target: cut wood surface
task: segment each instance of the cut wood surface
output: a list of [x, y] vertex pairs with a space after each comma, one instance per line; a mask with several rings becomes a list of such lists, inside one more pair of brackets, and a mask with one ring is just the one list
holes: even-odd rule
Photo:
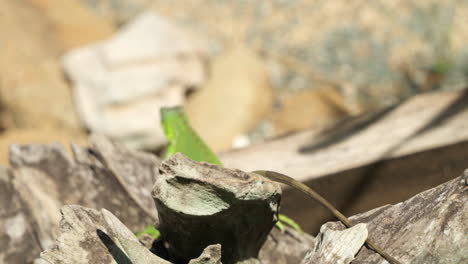
[[[460, 174], [468, 165], [468, 97], [468, 90], [463, 91], [422, 94], [400, 104], [377, 113], [358, 117], [326, 130], [310, 130], [278, 138], [265, 143], [222, 154], [221, 159], [226, 167], [238, 168], [247, 171], [262, 169], [278, 171], [304, 182], [324, 196], [346, 215], [351, 215], [362, 212], [387, 204], [394, 204], [405, 200], [416, 194], [445, 182]], [[317, 232], [322, 223], [334, 219], [332, 215], [313, 202], [304, 204], [302, 195], [290, 189], [284, 189], [281, 210], [299, 222], [303, 228], [309, 232]]]
[[328, 130], [310, 130], [273, 140], [266, 143], [252, 146], [245, 149], [236, 150], [221, 154], [222, 160], [226, 167], [236, 168], [247, 171], [252, 171], [260, 169], [267, 169], [294, 176], [298, 180], [305, 181], [333, 173], [362, 166], [384, 159], [396, 158], [415, 153], [462, 142], [468, 140], [468, 90], [455, 92], [433, 93], [420, 95], [398, 105], [384, 110], [376, 114], [356, 118]]

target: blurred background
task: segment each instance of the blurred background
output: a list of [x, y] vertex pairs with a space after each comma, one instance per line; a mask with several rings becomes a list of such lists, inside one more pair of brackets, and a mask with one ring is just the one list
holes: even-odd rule
[[228, 0], [224, 1], [204, 0], [181, 1], [151, 0], [5, 0], [0, 2], [0, 164], [7, 165], [7, 146], [12, 143], [85, 142], [89, 132], [103, 134], [131, 148], [157, 153], [166, 142], [159, 124], [159, 107], [183, 104], [194, 127], [215, 151], [222, 152], [250, 145], [305, 129], [328, 127], [350, 117], [374, 112], [403, 101], [416, 94], [439, 90], [459, 90], [467, 86], [468, 72], [468, 2], [451, 0], [361, 1], [344, 2], [335, 0], [317, 1], [283, 0], [259, 1]]

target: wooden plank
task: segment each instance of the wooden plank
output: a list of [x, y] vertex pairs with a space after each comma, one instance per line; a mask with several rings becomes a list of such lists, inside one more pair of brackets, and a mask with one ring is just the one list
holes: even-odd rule
[[[248, 171], [259, 169], [267, 169], [284, 173], [304, 182], [322, 194], [346, 214], [356, 214], [389, 203], [397, 203], [448, 180], [461, 173], [468, 165], [468, 90], [453, 92], [444, 92], [419, 95], [394, 107], [386, 109], [376, 114], [355, 118], [327, 130], [309, 130], [261, 144], [222, 154], [221, 158], [225, 166]], [[311, 232], [316, 231], [319, 224], [326, 220], [331, 219], [330, 215], [316, 205], [311, 205], [309, 211], [304, 208], [304, 197], [291, 190], [285, 189], [282, 204], [283, 212], [297, 218], [304, 228]]]

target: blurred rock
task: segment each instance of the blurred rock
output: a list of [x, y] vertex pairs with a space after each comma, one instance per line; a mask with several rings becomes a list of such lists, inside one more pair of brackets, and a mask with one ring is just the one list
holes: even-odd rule
[[187, 89], [199, 86], [204, 80], [203, 56], [204, 52], [199, 42], [188, 34], [158, 15], [151, 13], [144, 13], [123, 28], [111, 39], [67, 53], [64, 58], [64, 65], [67, 73], [74, 84], [74, 97], [81, 118], [90, 130], [108, 136], [123, 143], [132, 148], [145, 149], [155, 148], [165, 142], [159, 119], [159, 107], [177, 105], [184, 103], [184, 96]]
[[113, 23], [109, 20], [96, 15], [91, 9], [78, 0], [69, 0], [65, 1], [59, 0], [28, 0], [34, 7], [39, 9], [48, 20], [50, 29], [48, 37], [51, 38], [55, 38], [62, 50], [66, 50], [84, 45], [98, 40], [102, 40], [111, 36], [115, 29]]
[[113, 14], [116, 20], [126, 20], [136, 10], [148, 7], [163, 13], [176, 21], [213, 37], [211, 45], [215, 50], [218, 43], [227, 37], [234, 37], [243, 41], [249, 46], [257, 46], [274, 54], [293, 58], [307, 66], [309, 73], [303, 72], [272, 58], [285, 68], [275, 77], [273, 84], [275, 88], [292, 90], [296, 91], [305, 88], [321, 86], [324, 80], [339, 83], [346, 94], [350, 94], [350, 101], [361, 104], [365, 108], [378, 108], [389, 105], [422, 91], [438, 89], [458, 89], [467, 85], [468, 51], [466, 44], [468, 40], [468, 3], [464, 1], [449, 0], [445, 1], [431, 0], [385, 1], [360, 1], [351, 3], [335, 0], [323, 2], [299, 0], [281, 1], [247, 1], [229, 0], [225, 1], [195, 0], [176, 3], [171, 1], [125, 0], [81, 0], [101, 11]]
[[243, 46], [236, 46], [215, 58], [210, 71], [210, 77], [206, 84], [188, 99], [186, 108], [191, 124], [206, 142], [216, 151], [224, 151], [230, 149], [233, 145], [235, 138], [253, 129], [271, 110], [273, 99], [273, 93], [269, 80], [265, 64], [260, 60], [252, 50]]
[[3, 132], [0, 136], [0, 164], [8, 164], [7, 152], [9, 144], [42, 143], [61, 142], [68, 146], [69, 141], [84, 142], [84, 136], [74, 112], [68, 85], [65, 80], [58, 62], [60, 52], [65, 49], [107, 37], [114, 30], [111, 22], [97, 17], [91, 10], [78, 1], [34, 0], [24, 1], [1, 1], [0, 6], [0, 74], [0, 128]]
[[80, 126], [73, 105], [70, 93], [57, 60], [59, 48], [56, 42], [49, 38], [51, 29], [49, 23], [42, 13], [25, 1], [0, 1], [0, 101], [2, 105], [2, 120], [8, 120], [6, 129], [13, 127], [18, 128], [47, 128], [80, 133]]
[[[128, 22], [140, 13], [145, 11], [146, 7], [152, 0], [79, 0], [95, 10], [101, 17], [105, 17], [113, 20], [116, 24], [120, 25], [124, 24]], [[156, 10], [158, 13], [165, 14], [162, 10]]]
[[294, 131], [302, 130], [308, 128], [322, 128], [333, 124], [350, 115], [350, 111], [346, 105], [344, 97], [333, 87], [323, 87], [319, 89], [307, 89], [294, 93], [289, 93], [279, 100], [279, 107], [272, 112], [271, 117], [276, 136], [285, 134]]

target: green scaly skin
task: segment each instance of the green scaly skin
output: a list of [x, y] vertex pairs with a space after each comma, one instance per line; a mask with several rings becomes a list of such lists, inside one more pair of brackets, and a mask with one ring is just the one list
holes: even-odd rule
[[164, 158], [168, 158], [178, 152], [182, 153], [191, 159], [200, 162], [202, 161], [222, 166], [222, 164], [215, 154], [193, 129], [190, 125], [187, 117], [182, 107], [176, 106], [178, 107], [161, 108], [161, 120], [162, 126], [169, 143]]

